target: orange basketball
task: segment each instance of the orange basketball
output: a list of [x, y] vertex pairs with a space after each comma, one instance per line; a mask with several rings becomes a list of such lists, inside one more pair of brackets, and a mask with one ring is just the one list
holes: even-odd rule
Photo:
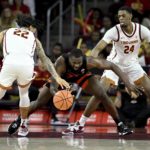
[[66, 90], [61, 90], [59, 91], [54, 95], [53, 100], [54, 105], [57, 109], [62, 110], [66, 110], [70, 108], [72, 106], [73, 102], [73, 96], [70, 91]]

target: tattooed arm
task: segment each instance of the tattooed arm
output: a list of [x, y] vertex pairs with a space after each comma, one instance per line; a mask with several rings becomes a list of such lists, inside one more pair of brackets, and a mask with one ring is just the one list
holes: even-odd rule
[[[64, 59], [61, 55], [60, 57], [56, 58], [58, 59], [56, 60], [54, 66], [55, 64], [55, 68], [59, 76], [63, 76], [61, 75], [66, 72], [66, 67]], [[51, 81], [52, 81], [50, 88], [51, 93], [55, 93], [58, 89], [58, 83], [55, 82], [53, 77], [51, 77]]]
[[70, 88], [69, 83], [62, 79], [58, 74], [55, 69], [53, 64], [50, 59], [46, 56], [43, 48], [41, 43], [37, 38], [36, 41], [36, 48], [37, 54], [41, 61], [45, 67], [51, 74], [60, 86], [63, 87], [63, 86], [67, 88]]

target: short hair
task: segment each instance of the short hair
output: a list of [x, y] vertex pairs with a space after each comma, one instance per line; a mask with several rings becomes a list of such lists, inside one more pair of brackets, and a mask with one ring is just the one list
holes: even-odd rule
[[79, 49], [73, 49], [72, 51], [71, 49], [70, 56], [73, 56], [77, 58], [80, 57], [84, 56], [83, 55], [82, 51]]
[[18, 15], [16, 20], [17, 24], [21, 27], [27, 27], [32, 26], [36, 28], [38, 29], [36, 30], [42, 30], [43, 29], [43, 25], [41, 21], [34, 18], [28, 15]]
[[132, 8], [128, 6], [124, 6], [120, 7], [118, 11], [124, 10], [131, 14], [132, 14]]
[[62, 52], [63, 50], [63, 44], [58, 42], [56, 42], [53, 47], [54, 49], [55, 46], [59, 46], [61, 49]]

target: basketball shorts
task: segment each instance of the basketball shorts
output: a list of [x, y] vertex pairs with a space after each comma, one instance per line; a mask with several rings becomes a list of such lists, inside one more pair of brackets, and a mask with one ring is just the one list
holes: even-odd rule
[[[74, 83], [79, 84], [77, 85], [83, 88], [81, 89], [85, 89], [88, 84], [88, 79], [93, 76], [91, 73], [88, 73], [86, 74], [81, 77], [77, 79], [71, 80], [72, 81], [65, 79], [65, 80], [70, 83]], [[46, 87], [50, 88], [51, 79], [49, 83], [48, 81], [45, 85], [46, 85]]]
[[[133, 83], [139, 79], [145, 74], [147, 73], [143, 70], [143, 69], [140, 64], [136, 63], [135, 64], [131, 64], [131, 65], [126, 67], [122, 66], [119, 66], [120, 68], [124, 73], [125, 74], [127, 75], [131, 83]], [[118, 85], [119, 78], [113, 71], [109, 70], [105, 70], [102, 76], [102, 78], [104, 77], [108, 78], [113, 81], [115, 85]]]
[[0, 84], [3, 88], [3, 86], [7, 88], [7, 87], [11, 87], [11, 86], [15, 80], [17, 81], [18, 85], [23, 86], [29, 84], [33, 78], [34, 70], [34, 65], [22, 65], [8, 64], [4, 64], [1, 70], [0, 75]]

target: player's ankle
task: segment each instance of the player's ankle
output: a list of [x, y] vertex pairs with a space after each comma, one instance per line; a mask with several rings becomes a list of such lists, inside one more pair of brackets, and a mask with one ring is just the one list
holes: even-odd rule
[[80, 125], [83, 126], [84, 126], [86, 122], [89, 117], [87, 117], [83, 115], [82, 115], [79, 121]]

